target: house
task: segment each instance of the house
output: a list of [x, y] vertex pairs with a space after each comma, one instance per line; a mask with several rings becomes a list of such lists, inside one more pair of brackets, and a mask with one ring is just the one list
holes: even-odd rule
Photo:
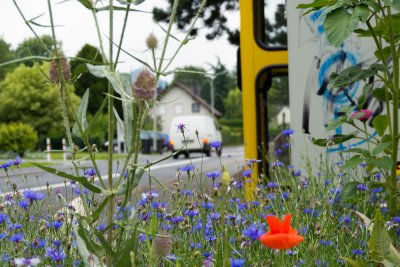
[[190, 88], [178, 82], [173, 82], [170, 87], [166, 89], [161, 92], [157, 99], [158, 103], [151, 108], [149, 113], [153, 118], [156, 113], [161, 119], [161, 131], [168, 133], [172, 119], [177, 116], [190, 115], [201, 115], [219, 117], [223, 116], [218, 110], [214, 109], [202, 98], [197, 94]]
[[276, 117], [278, 125], [289, 125], [290, 123], [290, 110], [288, 106], [284, 106], [279, 112]]

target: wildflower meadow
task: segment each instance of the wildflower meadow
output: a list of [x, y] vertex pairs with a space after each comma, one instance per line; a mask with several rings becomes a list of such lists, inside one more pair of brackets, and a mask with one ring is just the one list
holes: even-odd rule
[[[350, 135], [339, 134], [327, 139], [309, 138], [322, 154], [317, 162], [291, 143], [294, 135], [304, 135], [300, 130], [284, 129], [281, 134], [288, 140], [273, 157], [264, 154], [269, 163], [268, 177], [260, 173], [260, 159], [243, 159], [236, 172], [228, 172], [221, 160], [222, 142], [213, 142], [209, 144], [220, 163], [218, 169], [203, 173], [203, 162], [185, 164], [176, 169], [176, 181], [171, 185], [165, 185], [152, 172], [151, 168], [176, 155], [171, 153], [157, 161], [139, 165], [140, 133], [149, 109], [156, 101], [156, 86], [160, 77], [175, 72], [168, 68], [183, 46], [190, 46], [191, 33], [207, 2], [200, 0], [194, 21], [183, 40], [176, 40], [171, 31], [179, 5], [179, 0], [173, 1], [170, 17], [162, 38], [149, 34], [146, 44], [152, 55], [150, 63], [138, 58], [121, 46], [124, 35], [129, 33], [124, 24], [119, 28], [115, 27], [113, 19], [117, 14], [126, 18], [132, 13], [136, 12], [143, 0], [105, 1], [77, 0], [92, 15], [99, 42], [102, 64], [95, 64], [79, 58], [91, 74], [108, 82], [107, 97], [101, 108], [107, 115], [108, 142], [112, 145], [116, 124], [122, 128], [129, 153], [115, 170], [113, 147], [109, 144], [107, 154], [107, 173], [101, 172], [96, 161], [97, 146], [90, 141], [92, 127], [101, 112], [88, 119], [86, 112], [91, 93], [88, 88], [77, 108], [71, 101], [68, 88], [73, 79], [69, 64], [71, 58], [57, 47], [47, 47], [50, 57], [34, 56], [0, 64], [0, 67], [29, 60], [43, 60], [49, 63], [46, 80], [58, 87], [64, 125], [73, 169], [61, 170], [38, 163], [31, 163], [40, 169], [64, 179], [64, 188], [48, 186], [45, 192], [19, 188], [16, 184], [9, 182], [0, 197], [0, 266], [105, 266], [110, 267], [157, 266], [216, 266], [400, 266], [400, 223], [399, 202], [400, 174], [396, 168], [399, 134], [398, 126], [400, 17], [397, 12], [400, 1], [329, 1], [319, 0], [298, 6], [306, 11], [324, 9], [328, 20], [341, 18], [328, 16], [343, 16], [355, 26], [347, 31], [350, 35], [359, 23], [367, 27], [360, 34], [377, 42], [376, 65], [366, 70], [355, 67], [331, 76], [330, 84], [339, 87], [376, 75], [385, 83], [373, 97], [380, 97], [386, 104], [387, 115], [382, 115], [373, 125], [379, 135], [372, 136], [364, 122], [372, 116], [371, 110], [363, 109], [363, 101], [372, 95], [371, 88], [366, 88], [356, 104], [350, 108], [342, 110], [338, 119], [330, 123], [329, 129], [344, 123], [356, 129]], [[132, 60], [141, 62], [143, 69], [133, 83], [127, 75], [117, 71], [120, 53], [128, 53]], [[347, 141], [352, 138], [367, 140], [366, 148], [355, 148], [330, 157], [326, 152], [329, 147]], [[0, 172], [8, 179], [15, 172], [22, 173], [27, 160], [19, 156], [0, 163]], [[57, 18], [52, 16], [54, 1], [48, 0], [49, 32], [57, 45]], [[347, 36], [341, 33], [343, 24], [325, 25], [332, 32], [329, 41], [339, 44]], [[282, 158], [282, 152], [303, 153], [301, 165], [295, 166]], [[107, 12], [110, 25], [106, 37], [98, 22], [98, 12]], [[138, 183], [146, 175], [155, 186], [149, 191], [138, 191]], [[89, 154], [90, 167], [82, 167], [76, 156], [82, 150]], [[186, 131], [199, 132], [180, 122], [175, 129], [185, 138]], [[36, 25], [21, 13], [21, 17], [34, 34]], [[166, 54], [172, 41], [181, 43], [177, 49]], [[117, 41], [113, 36], [116, 31], [122, 33]], [[80, 148], [76, 143], [77, 138], [84, 145]], [[175, 153], [186, 150], [184, 145]], [[19, 11], [18, 1], [13, 1]], [[66, 200], [73, 196], [74, 202]]]

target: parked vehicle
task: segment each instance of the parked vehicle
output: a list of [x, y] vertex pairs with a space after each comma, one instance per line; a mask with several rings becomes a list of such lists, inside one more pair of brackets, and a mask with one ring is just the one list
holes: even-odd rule
[[[165, 135], [168, 136], [167, 134], [164, 134], [160, 132], [149, 131], [145, 131], [143, 129], [140, 133], [141, 147], [141, 152], [144, 154], [149, 154], [152, 152], [157, 152], [161, 154], [162, 154], [164, 147], [165, 139]], [[114, 139], [113, 142], [114, 151], [117, 151], [117, 145], [118, 147], [117, 139]], [[124, 141], [120, 142], [121, 150], [121, 151], [125, 151], [125, 147], [124, 142]], [[106, 150], [108, 147], [108, 141], [106, 141], [103, 145]], [[156, 141], [156, 145], [155, 147], [153, 146], [154, 138], [155, 136]]]
[[[207, 156], [211, 156], [211, 148], [210, 143], [216, 141], [222, 142], [222, 137], [219, 128], [212, 117], [206, 116], [195, 115], [191, 116], [182, 116], [173, 118], [171, 123], [169, 135], [170, 139], [170, 148], [173, 153], [181, 149], [183, 150], [174, 156], [174, 158], [178, 158], [179, 154], [184, 154], [188, 158], [190, 153], [195, 152], [205, 153]], [[178, 125], [185, 125], [184, 132], [184, 136], [178, 128]], [[198, 132], [198, 136], [196, 135], [196, 131]]]

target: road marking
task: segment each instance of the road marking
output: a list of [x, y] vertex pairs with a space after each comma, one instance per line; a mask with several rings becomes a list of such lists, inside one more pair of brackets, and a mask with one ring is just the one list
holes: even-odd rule
[[[179, 161], [171, 163], [168, 163], [156, 165], [150, 168], [150, 171], [158, 169], [166, 168], [176, 166], [183, 166], [192, 163], [201, 162], [203, 159], [203, 162], [210, 160], [212, 160], [212, 158], [199, 158], [195, 159], [188, 159], [183, 161]], [[30, 188], [25, 188], [18, 190], [21, 191], [27, 190], [34, 191], [43, 191], [47, 190], [47, 186], [38, 186]], [[54, 188], [63, 187], [65, 186], [65, 182], [54, 184], [49, 184], [49, 188]], [[12, 191], [8, 192], [2, 193], [1, 192], [0, 197], [3, 197], [8, 194], [12, 194], [14, 192]], [[105, 179], [109, 176], [108, 175], [104, 175], [100, 178]], [[94, 181], [99, 181], [99, 177], [95, 177]], [[119, 175], [119, 173], [114, 173], [111, 175], [115, 176]]]

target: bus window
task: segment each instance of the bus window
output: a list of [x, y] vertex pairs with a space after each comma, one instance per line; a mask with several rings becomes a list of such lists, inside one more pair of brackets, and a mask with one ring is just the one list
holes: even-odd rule
[[256, 36], [257, 41], [261, 47], [268, 50], [285, 49], [287, 48], [287, 31], [286, 8], [286, 0], [259, 0], [259, 5], [263, 5], [263, 7], [259, 8], [256, 5], [255, 8], [258, 9], [256, 12], [258, 23], [256, 24], [260, 26], [260, 29], [256, 29]]

